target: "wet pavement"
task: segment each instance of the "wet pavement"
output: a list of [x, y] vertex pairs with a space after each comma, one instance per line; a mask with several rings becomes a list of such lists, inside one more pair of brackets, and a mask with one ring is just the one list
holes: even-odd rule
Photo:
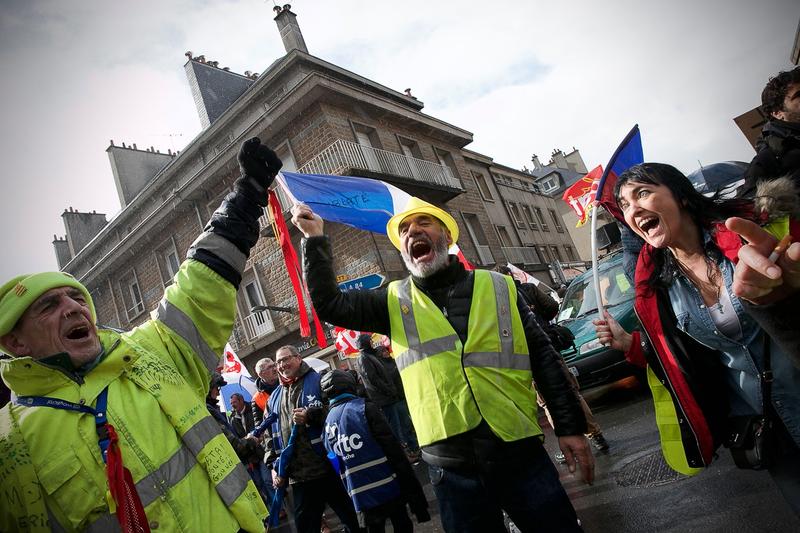
[[[596, 455], [596, 482], [588, 487], [576, 476], [569, 474], [565, 466], [558, 466], [563, 484], [587, 533], [614, 532], [758, 532], [787, 533], [800, 531], [800, 522], [785, 502], [767, 473], [736, 469], [728, 451], [721, 448], [718, 459], [710, 467], [693, 478], [677, 474], [666, 466], [661, 456], [651, 399], [648, 392], [640, 387], [633, 377], [613, 384], [585, 391], [584, 396], [591, 407], [610, 445], [609, 453]], [[443, 532], [433, 491], [427, 477], [427, 468], [421, 462], [415, 469], [431, 504], [432, 521], [415, 526], [415, 531], [422, 533], [436, 533]], [[552, 456], [557, 450], [557, 440], [542, 416], [541, 422], [546, 434], [545, 446]], [[327, 510], [332, 531], [341, 530], [333, 512]], [[291, 526], [283, 525], [278, 531], [289, 533]], [[387, 523], [387, 533], [393, 529]]]

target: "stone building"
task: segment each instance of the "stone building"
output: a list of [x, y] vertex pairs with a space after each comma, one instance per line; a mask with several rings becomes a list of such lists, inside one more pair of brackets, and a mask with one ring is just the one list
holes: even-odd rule
[[[550, 225], [555, 200], [536, 193], [530, 175], [492, 162], [491, 158], [464, 149], [472, 140], [472, 133], [421, 112], [424, 104], [413, 96], [395, 91], [309, 54], [292, 10], [275, 6], [275, 19], [287, 52], [261, 73], [236, 74], [201, 56], [187, 53], [186, 73], [204, 130], [178, 154], [111, 143], [107, 150], [123, 210], [106, 225], [104, 215], [81, 216], [65, 211], [66, 238], [53, 240], [61, 268], [84, 282], [94, 297], [100, 322], [126, 329], [143, 322], [158, 302], [190, 245], [239, 174], [236, 155], [242, 142], [255, 135], [278, 152], [287, 171], [371, 177], [386, 181], [447, 209], [463, 227], [459, 244], [466, 257], [478, 267], [490, 268], [507, 259], [535, 271], [547, 281], [545, 262], [560, 254], [567, 258], [575, 246], [555, 221]], [[300, 338], [296, 314], [274, 308], [296, 308], [297, 304], [267, 215], [262, 218], [262, 236], [248, 260], [238, 299], [238, 315], [230, 344], [251, 370], [256, 360], [289, 343], [298, 346], [303, 354], [331, 358], [336, 354], [332, 346], [320, 351], [313, 340]], [[378, 272], [390, 280], [406, 275], [400, 256], [386, 237], [328, 222], [325, 230], [332, 237], [340, 281]], [[513, 209], [533, 208], [539, 218], [523, 219]], [[72, 231], [66, 219], [80, 219], [81, 232]], [[299, 233], [290, 230], [295, 247], [299, 249]], [[259, 305], [273, 309], [253, 311]]]

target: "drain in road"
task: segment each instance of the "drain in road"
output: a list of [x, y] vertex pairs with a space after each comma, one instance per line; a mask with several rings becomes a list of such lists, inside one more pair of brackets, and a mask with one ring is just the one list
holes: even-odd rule
[[624, 487], [651, 487], [658, 486], [679, 481], [689, 477], [673, 471], [666, 463], [660, 450], [656, 451], [630, 462], [615, 473], [615, 476], [617, 484]]

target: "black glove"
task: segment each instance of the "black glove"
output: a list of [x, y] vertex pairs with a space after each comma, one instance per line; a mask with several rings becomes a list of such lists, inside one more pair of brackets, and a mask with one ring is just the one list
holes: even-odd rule
[[253, 137], [243, 143], [237, 158], [243, 174], [253, 178], [264, 188], [268, 188], [272, 183], [277, 173], [282, 167], [282, 163], [274, 151], [262, 144], [258, 137]]

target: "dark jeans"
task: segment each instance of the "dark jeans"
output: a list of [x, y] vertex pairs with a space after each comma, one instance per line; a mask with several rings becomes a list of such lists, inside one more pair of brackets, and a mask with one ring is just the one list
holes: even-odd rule
[[581, 532], [575, 511], [559, 480], [557, 471], [540, 442], [534, 442], [527, 454], [514, 462], [507, 462], [501, 466], [496, 463], [477, 467], [475, 471], [458, 471], [429, 465], [430, 478], [439, 503], [442, 523], [447, 533], [505, 533], [503, 509], [522, 532]]
[[407, 445], [410, 451], [415, 452], [419, 451], [419, 446], [410, 417], [406, 401], [401, 399], [400, 401], [382, 407], [382, 410], [388, 421], [393, 434], [398, 441]]
[[248, 469], [255, 484], [265, 502], [268, 510], [274, 497], [274, 490], [272, 486], [272, 482], [271, 471], [262, 461], [248, 466]]
[[295, 483], [291, 485], [294, 501], [295, 524], [298, 533], [319, 533], [321, 519], [327, 502], [350, 533], [356, 533], [360, 531], [356, 514], [351, 501], [338, 477], [331, 473], [321, 478], [309, 481]]

